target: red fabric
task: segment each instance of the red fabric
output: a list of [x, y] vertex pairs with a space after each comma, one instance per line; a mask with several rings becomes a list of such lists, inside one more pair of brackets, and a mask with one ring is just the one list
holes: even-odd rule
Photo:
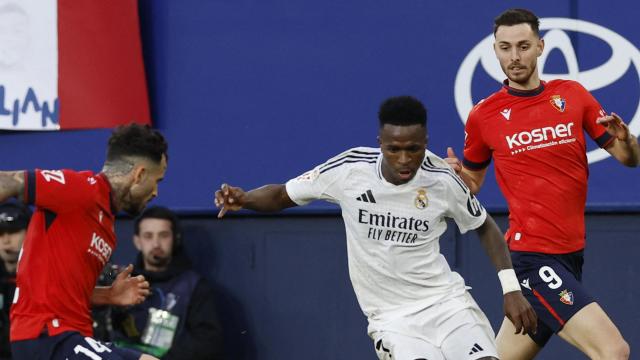
[[120, 0], [106, 1], [84, 0], [58, 0], [58, 30], [59, 70], [58, 93], [60, 104], [60, 129], [106, 128], [133, 122], [144, 124], [150, 124], [148, 99], [142, 54], [138, 17], [137, 0]]
[[18, 265], [17, 278], [17, 301], [11, 308], [11, 341], [37, 338], [45, 328], [52, 337], [65, 331], [77, 331], [86, 336], [92, 336], [92, 321], [90, 311], [90, 301], [98, 276], [117, 244], [113, 227], [115, 219], [111, 209], [111, 189], [107, 179], [89, 172], [75, 172], [70, 170], [46, 171], [31, 173], [29, 177], [36, 180], [30, 182], [29, 193], [36, 195], [30, 201], [35, 203], [36, 210], [29, 225]]
[[[575, 252], [585, 247], [584, 212], [587, 188], [588, 169], [584, 131], [602, 146], [606, 146], [610, 137], [603, 126], [594, 122], [604, 111], [595, 99], [580, 85], [573, 81], [555, 80], [543, 84], [543, 89], [533, 93], [516, 95], [506, 86], [476, 106], [471, 112], [467, 123], [464, 156], [465, 168], [476, 169], [486, 165], [491, 156], [494, 158], [497, 181], [508, 203], [510, 226], [506, 235], [510, 250], [549, 253], [553, 254]], [[564, 111], [554, 100], [564, 101]]]

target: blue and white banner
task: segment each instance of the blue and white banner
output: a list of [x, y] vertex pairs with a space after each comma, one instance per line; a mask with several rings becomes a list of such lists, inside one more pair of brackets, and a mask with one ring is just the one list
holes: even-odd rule
[[58, 130], [58, 87], [57, 14], [57, 0], [21, 0], [19, 1], [0, 1], [0, 129], [23, 130]]

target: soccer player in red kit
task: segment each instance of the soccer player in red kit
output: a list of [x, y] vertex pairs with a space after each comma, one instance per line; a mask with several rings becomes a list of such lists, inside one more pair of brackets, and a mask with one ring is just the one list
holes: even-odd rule
[[107, 304], [127, 305], [141, 302], [149, 289], [141, 289], [137, 295], [114, 286], [105, 288], [96, 287], [97, 278], [117, 245], [114, 230], [115, 215], [120, 210], [137, 215], [157, 193], [158, 183], [163, 177], [167, 166], [167, 145], [161, 134], [151, 128], [134, 124], [118, 128], [109, 139], [106, 161], [101, 172], [62, 170], [45, 170], [0, 172], [0, 202], [13, 197], [35, 206], [35, 212], [30, 222], [17, 265], [17, 283], [10, 317], [12, 351], [14, 359], [154, 359], [150, 356], [111, 347], [92, 339], [92, 324], [90, 306]]
[[497, 337], [498, 352], [502, 360], [533, 358], [555, 333], [593, 359], [628, 359], [630, 350], [618, 329], [581, 283], [581, 277], [585, 239], [584, 213], [587, 188], [588, 164], [586, 155], [585, 134], [625, 166], [639, 166], [640, 152], [637, 141], [618, 115], [606, 113], [590, 93], [577, 82], [565, 80], [540, 81], [536, 62], [545, 47], [539, 35], [539, 20], [532, 12], [522, 9], [511, 9], [497, 17], [494, 26], [494, 49], [503, 71], [507, 77], [502, 88], [476, 105], [469, 115], [465, 130], [464, 158], [462, 164], [449, 147], [447, 160], [474, 193], [479, 191], [492, 157], [495, 162], [496, 178], [509, 206], [509, 229], [505, 236], [512, 254], [512, 261], [525, 295], [538, 314], [538, 332], [519, 337], [509, 319], [505, 319]]

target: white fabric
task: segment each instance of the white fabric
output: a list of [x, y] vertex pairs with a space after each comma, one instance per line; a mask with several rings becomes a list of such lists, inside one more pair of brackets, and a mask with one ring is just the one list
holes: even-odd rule
[[469, 293], [438, 303], [414, 315], [397, 319], [386, 324], [384, 330], [374, 331], [371, 335], [374, 340], [375, 349], [379, 359], [384, 360], [396, 360], [435, 359], [446, 360], [477, 359], [490, 356], [497, 357], [497, 352], [494, 340], [495, 335], [488, 321]]
[[520, 291], [521, 289], [520, 285], [514, 270], [512, 269], [503, 269], [498, 272], [498, 276], [502, 287], [503, 295], [510, 292], [516, 291]]
[[442, 159], [427, 151], [423, 165], [411, 181], [401, 185], [392, 185], [381, 176], [381, 149], [363, 147], [348, 150], [310, 171], [287, 182], [286, 187], [289, 197], [300, 206], [317, 199], [321, 199], [339, 204], [342, 210], [346, 231], [350, 277], [361, 308], [373, 325], [422, 310], [433, 304], [465, 293], [465, 283], [460, 275], [452, 271], [440, 252], [439, 238], [446, 230], [446, 217], [453, 218], [462, 232], [479, 227], [486, 220], [486, 212], [464, 184]]
[[0, 85], [4, 92], [4, 103], [0, 103], [9, 113], [0, 115], [0, 129], [19, 130], [56, 130], [58, 126], [49, 121], [42, 125], [43, 107], [45, 102], [53, 114], [54, 104], [58, 97], [58, 65], [57, 0], [21, 0], [19, 1], [0, 1]]

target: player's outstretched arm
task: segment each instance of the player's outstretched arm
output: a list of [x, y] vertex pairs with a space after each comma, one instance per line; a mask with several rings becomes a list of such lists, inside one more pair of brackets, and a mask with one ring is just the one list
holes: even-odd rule
[[273, 212], [298, 205], [292, 201], [288, 195], [284, 184], [276, 184], [266, 185], [256, 189], [246, 192], [243, 189], [223, 184], [219, 190], [215, 192], [215, 204], [220, 210], [218, 217], [221, 218], [229, 210], [236, 211], [244, 208], [262, 212]]
[[0, 171], [0, 202], [3, 202], [13, 197], [22, 200], [24, 192], [24, 171]]
[[150, 292], [150, 285], [141, 274], [134, 277], [130, 276], [133, 270], [133, 265], [130, 264], [116, 276], [115, 280], [111, 286], [101, 286], [95, 287], [91, 299], [91, 303], [98, 306], [103, 305], [128, 306], [139, 304], [143, 302]]
[[636, 137], [632, 134], [630, 132], [628, 127], [617, 114], [612, 112], [610, 115], [607, 115], [597, 119], [596, 122], [606, 127], [607, 132], [615, 138], [615, 139], [606, 149], [611, 155], [624, 165], [631, 167], [636, 167], [640, 165], [640, 147]]
[[503, 238], [502, 233], [490, 215], [488, 214], [484, 224], [477, 229], [482, 245], [498, 272], [503, 291], [504, 299], [504, 309], [505, 315], [514, 325], [516, 329], [516, 333], [529, 334], [535, 333], [537, 329], [537, 316], [529, 303], [524, 297], [521, 291], [519, 283], [512, 266], [509, 251]]
[[447, 151], [447, 157], [444, 159], [449, 165], [464, 182], [473, 194], [477, 194], [480, 190], [485, 178], [486, 174], [486, 168], [475, 171], [470, 170], [464, 167], [459, 159], [455, 154], [452, 148], [448, 146]]

